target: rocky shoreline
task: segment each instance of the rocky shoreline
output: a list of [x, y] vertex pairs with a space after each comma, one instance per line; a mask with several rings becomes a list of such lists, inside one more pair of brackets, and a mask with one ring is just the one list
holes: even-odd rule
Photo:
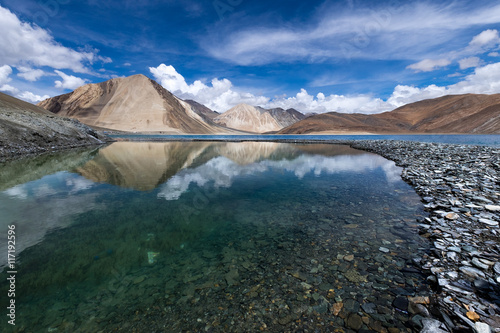
[[414, 259], [415, 264], [428, 274], [427, 280], [432, 284], [435, 294], [424, 307], [412, 315], [422, 317], [422, 332], [500, 332], [500, 231], [499, 227], [500, 215], [500, 179], [498, 175], [500, 170], [500, 149], [495, 147], [425, 143], [402, 141], [379, 141], [371, 140], [350, 142], [351, 147], [376, 153], [396, 162], [397, 165], [403, 167], [402, 178], [413, 187], [421, 197], [429, 216], [419, 221], [419, 233], [432, 243], [430, 252], [423, 256]]

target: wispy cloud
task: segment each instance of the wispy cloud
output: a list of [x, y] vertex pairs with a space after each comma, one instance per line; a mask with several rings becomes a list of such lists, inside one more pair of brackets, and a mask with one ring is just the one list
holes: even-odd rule
[[480, 65], [481, 59], [478, 57], [469, 57], [467, 58], [466, 58], [459, 60], [459, 65], [460, 69], [474, 68]]
[[439, 68], [445, 67], [451, 64], [451, 61], [447, 59], [425, 59], [421, 61], [410, 65], [406, 68], [411, 69], [417, 72], [426, 72], [433, 71]]
[[[407, 5], [379, 7], [372, 10], [362, 10], [349, 12], [339, 11], [335, 8], [310, 18], [308, 23], [300, 25], [291, 23], [278, 27], [272, 27], [271, 23], [252, 26], [246, 22], [242, 28], [240, 22], [229, 23], [225, 28], [217, 29], [201, 41], [201, 45], [212, 56], [218, 59], [241, 65], [258, 65], [276, 62], [291, 62], [299, 60], [318, 62], [329, 60], [342, 60], [355, 58], [366, 59], [402, 59], [431, 58], [445, 43], [454, 44], [458, 34], [464, 30], [479, 25], [500, 23], [500, 5], [478, 4], [475, 9], [466, 8], [459, 2], [440, 3], [436, 4], [415, 2]], [[480, 41], [490, 36], [484, 36]]]

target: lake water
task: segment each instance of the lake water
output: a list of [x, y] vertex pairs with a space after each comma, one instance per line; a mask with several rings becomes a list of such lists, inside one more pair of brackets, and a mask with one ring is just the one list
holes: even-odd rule
[[[417, 235], [416, 219], [425, 215], [418, 196], [400, 177], [401, 169], [382, 157], [340, 145], [255, 142], [117, 142], [100, 149], [86, 149], [12, 162], [0, 166], [0, 253], [7, 253], [7, 225], [16, 225], [16, 327], [9, 326], [3, 309], [0, 331], [53, 332], [165, 331], [220, 332], [293, 331], [303, 329], [326, 331], [344, 327], [371, 329], [396, 327], [409, 332], [409, 315], [392, 305], [396, 297], [428, 292], [425, 280], [412, 268], [411, 259], [426, 250], [427, 243]], [[0, 258], [1, 274], [1, 308], [7, 307], [7, 257]]]
[[500, 135], [496, 134], [484, 135], [444, 134], [397, 135], [146, 135], [136, 134], [132, 135], [112, 135], [110, 136], [118, 139], [139, 140], [176, 140], [214, 140], [219, 141], [223, 140], [234, 141], [273, 141], [277, 140], [298, 141], [310, 140], [322, 142], [323, 141], [338, 140], [342, 141], [349, 140], [396, 140], [422, 142], [428, 142], [454, 144], [480, 145], [491, 146], [500, 146]]

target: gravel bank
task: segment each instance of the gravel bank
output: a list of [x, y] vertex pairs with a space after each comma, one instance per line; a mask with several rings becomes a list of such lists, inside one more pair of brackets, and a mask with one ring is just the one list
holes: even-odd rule
[[428, 279], [434, 287], [435, 297], [419, 305], [418, 310], [412, 313], [415, 319], [422, 321], [422, 332], [500, 332], [500, 180], [499, 176], [500, 164], [500, 148], [492, 147], [394, 141], [373, 141], [350, 142], [352, 147], [376, 153], [394, 161], [403, 168], [402, 178], [413, 187], [421, 197], [429, 216], [419, 221], [419, 232], [432, 243], [431, 251], [422, 257], [415, 258], [414, 262], [428, 274]]
[[111, 139], [74, 119], [65, 118], [49, 115], [43, 115], [32, 112], [21, 110], [15, 110], [0, 107], [0, 162], [10, 159], [31, 154], [37, 154], [71, 148], [95, 145], [102, 145]]

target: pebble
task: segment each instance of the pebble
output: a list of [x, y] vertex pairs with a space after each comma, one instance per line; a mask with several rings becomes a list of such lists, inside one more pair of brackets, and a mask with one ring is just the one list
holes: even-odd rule
[[496, 212], [500, 211], [500, 206], [496, 205], [484, 205], [485, 209], [492, 212]]
[[481, 271], [475, 268], [467, 266], [464, 266], [459, 268], [459, 270], [463, 273], [471, 277], [476, 278], [480, 277], [484, 278], [485, 276], [485, 274]]
[[498, 226], [499, 224], [498, 222], [488, 219], [484, 218], [480, 218], [479, 221], [479, 222], [492, 226]]

